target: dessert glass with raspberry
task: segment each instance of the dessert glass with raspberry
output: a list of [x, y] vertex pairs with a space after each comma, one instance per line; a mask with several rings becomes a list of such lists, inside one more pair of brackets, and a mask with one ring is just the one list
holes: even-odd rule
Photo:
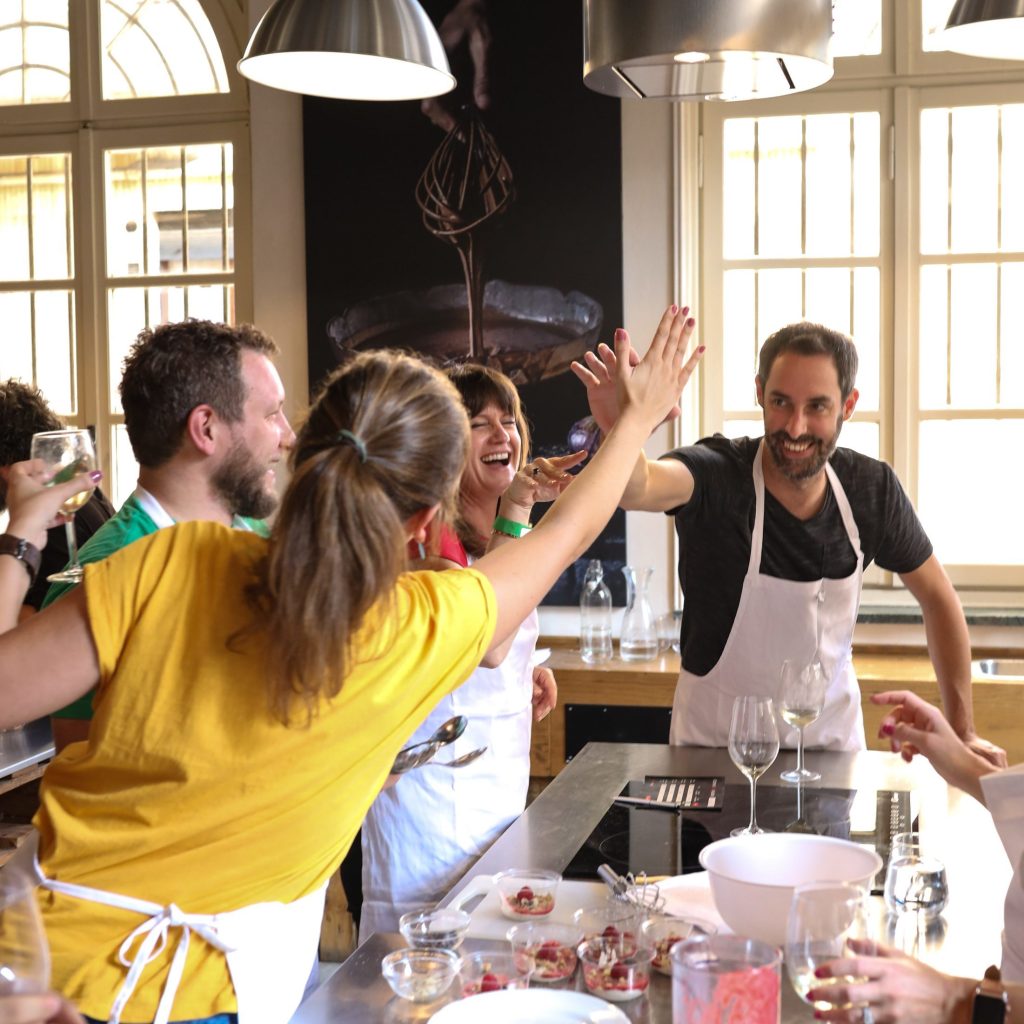
[[578, 909], [573, 916], [574, 922], [581, 932], [586, 943], [595, 947], [614, 948], [620, 956], [628, 956], [640, 947], [640, 925], [645, 915], [635, 906], [618, 900], [610, 899], [598, 907]]
[[509, 929], [507, 936], [514, 952], [524, 953], [533, 963], [531, 982], [556, 983], [571, 979], [575, 972], [578, 960], [577, 948], [582, 938], [580, 931], [576, 926], [546, 921], [516, 925]]
[[528, 988], [533, 966], [532, 961], [522, 953], [506, 951], [477, 951], [463, 956], [459, 968], [459, 984], [463, 998], [483, 993], [508, 989]]
[[607, 945], [583, 942], [579, 948], [579, 956], [587, 992], [613, 1002], [627, 1001], [641, 996], [650, 985], [650, 971], [653, 955], [651, 949], [637, 948], [627, 954], [620, 954], [615, 944]]
[[555, 895], [562, 876], [556, 872], [541, 870], [513, 869], [496, 874], [495, 879], [503, 915], [513, 920], [534, 919], [548, 916], [555, 908]]
[[687, 939], [716, 933], [717, 925], [712, 921], [693, 916], [679, 917], [668, 915], [653, 915], [641, 924], [641, 945], [651, 949], [654, 955], [652, 966], [661, 973], [670, 976], [672, 972], [670, 953], [672, 946]]

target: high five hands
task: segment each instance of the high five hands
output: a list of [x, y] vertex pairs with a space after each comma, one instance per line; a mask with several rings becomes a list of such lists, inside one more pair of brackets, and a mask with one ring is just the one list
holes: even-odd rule
[[[617, 420], [622, 407], [622, 389], [630, 390], [627, 383], [643, 361], [631, 343], [628, 332], [622, 328], [615, 330], [615, 349], [601, 342], [596, 351], [584, 353], [584, 363], [573, 361], [571, 370], [585, 386], [592, 415], [603, 435], [608, 433]], [[690, 308], [671, 305], [663, 315], [648, 350], [648, 356], [664, 358], [670, 351], [670, 360], [678, 373], [679, 393], [684, 389], [705, 350], [705, 345], [698, 346], [683, 364], [697, 321], [689, 316]], [[680, 411], [677, 401], [668, 411], [665, 421], [679, 417]]]

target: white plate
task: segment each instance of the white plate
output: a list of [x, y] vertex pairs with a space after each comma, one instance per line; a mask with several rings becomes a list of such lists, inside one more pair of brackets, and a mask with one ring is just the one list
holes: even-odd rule
[[507, 990], [477, 995], [448, 1004], [430, 1018], [430, 1024], [478, 1024], [481, 1020], [491, 1024], [520, 1024], [524, 1021], [542, 1021], [546, 1024], [629, 1024], [629, 1018], [620, 1010], [601, 999], [582, 993], [565, 990], [524, 989], [520, 990]]

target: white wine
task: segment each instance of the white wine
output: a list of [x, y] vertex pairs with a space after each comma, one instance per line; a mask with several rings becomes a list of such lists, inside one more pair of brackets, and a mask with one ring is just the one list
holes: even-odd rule
[[[813, 989], [823, 989], [840, 984], [845, 985], [862, 983], [867, 981], [867, 977], [841, 977], [819, 978], [814, 975], [815, 965], [804, 963], [795, 969], [790, 964], [787, 969], [793, 988], [804, 1002], [811, 1002], [808, 998], [808, 992]], [[856, 1004], [849, 1002], [837, 1003], [819, 999], [813, 1002], [814, 1007], [819, 1010], [838, 1009], [852, 1009]]]
[[87, 503], [90, 497], [90, 492], [83, 491], [68, 498], [60, 507], [60, 513], [66, 516], [72, 515], [80, 508]]
[[796, 706], [790, 706], [783, 704], [780, 708], [780, 715], [785, 722], [793, 727], [802, 728], [812, 723], [818, 718], [821, 711], [821, 706], [810, 706], [806, 707]]

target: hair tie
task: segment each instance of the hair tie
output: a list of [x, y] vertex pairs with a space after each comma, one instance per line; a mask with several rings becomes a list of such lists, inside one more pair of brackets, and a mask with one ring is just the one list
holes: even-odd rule
[[360, 462], [364, 464], [368, 461], [368, 456], [366, 447], [364, 441], [356, 434], [346, 429], [343, 429], [337, 432], [336, 439], [337, 443], [351, 445], [357, 452]]

